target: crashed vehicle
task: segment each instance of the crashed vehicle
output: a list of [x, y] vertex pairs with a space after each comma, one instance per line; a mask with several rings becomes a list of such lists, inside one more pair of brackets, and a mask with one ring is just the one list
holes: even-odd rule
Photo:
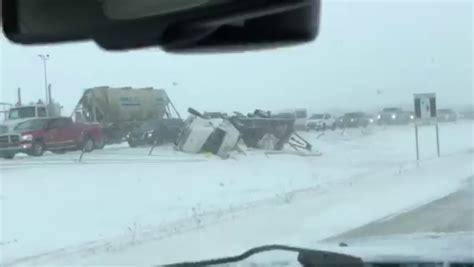
[[176, 143], [176, 149], [185, 152], [193, 153], [206, 152], [212, 153], [224, 158], [229, 156], [229, 152], [235, 149], [239, 140], [240, 134], [239, 132], [229, 120], [223, 118], [219, 120], [207, 118], [196, 110], [189, 108], [188, 111], [191, 115], [185, 120], [183, 129]]
[[384, 108], [377, 116], [377, 123], [380, 125], [388, 125], [403, 124], [407, 124], [410, 122], [412, 114], [403, 110], [399, 108]]
[[210, 152], [225, 158], [230, 151], [236, 148], [240, 139], [244, 142], [245, 146], [253, 148], [268, 150], [282, 150], [285, 144], [289, 144], [294, 150], [303, 149], [311, 151], [311, 145], [294, 131], [295, 118], [271, 116], [271, 113], [260, 110], [257, 110], [245, 116], [241, 113], [237, 113], [231, 117], [226, 116], [223, 114], [221, 118], [208, 118], [191, 108], [188, 110], [192, 115], [185, 122], [184, 128], [177, 142], [176, 148], [181, 151], [197, 153], [198, 152]]
[[126, 135], [127, 141], [130, 147], [134, 147], [144, 145], [158, 145], [166, 143], [174, 143], [176, 140], [180, 132], [182, 131], [184, 124], [183, 120], [175, 118], [173, 119], [160, 119], [150, 120], [143, 123], [140, 127], [135, 129], [131, 132]]
[[256, 109], [252, 115], [252, 113], [245, 117], [241, 116], [234, 116], [229, 118], [233, 124], [240, 132], [243, 142], [249, 147], [268, 150], [282, 150], [285, 144], [288, 144], [296, 149], [302, 148], [311, 151], [311, 145], [295, 132], [295, 117], [282, 113], [272, 116], [270, 112]]
[[56, 118], [32, 119], [19, 124], [15, 127], [14, 132], [0, 135], [0, 157], [11, 159], [18, 153], [25, 153], [32, 156], [42, 156], [45, 151], [49, 151], [57, 153], [63, 153], [69, 150], [79, 150], [84, 149], [87, 153], [96, 148], [100, 149], [104, 147], [102, 129], [97, 125], [90, 125], [79, 123], [74, 123], [70, 117], [58, 117]]
[[75, 116], [77, 121], [82, 121], [88, 123], [96, 123], [100, 124], [104, 131], [106, 143], [120, 143], [125, 139], [127, 134], [137, 129], [146, 121], [157, 119], [172, 118], [172, 110], [179, 117], [178, 113], [171, 102], [165, 90], [150, 87], [144, 88], [121, 87], [117, 88], [104, 86], [91, 88], [85, 90], [75, 109]]

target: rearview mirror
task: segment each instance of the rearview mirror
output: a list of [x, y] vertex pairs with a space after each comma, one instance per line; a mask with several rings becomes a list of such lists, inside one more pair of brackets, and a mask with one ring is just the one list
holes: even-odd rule
[[169, 51], [200, 50], [212, 51], [231, 50], [247, 50], [301, 43], [311, 41], [316, 38], [319, 28], [320, 0], [100, 0], [3, 0], [3, 27], [6, 37], [11, 41], [22, 44], [54, 43], [59, 42], [91, 39], [105, 49], [130, 49], [157, 45]]

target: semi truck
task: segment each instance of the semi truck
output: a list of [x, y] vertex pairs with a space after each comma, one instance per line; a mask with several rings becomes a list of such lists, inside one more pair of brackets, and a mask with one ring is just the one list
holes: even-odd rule
[[103, 130], [106, 144], [119, 143], [123, 141], [128, 133], [132, 132], [138, 128], [146, 121], [154, 119], [172, 118], [175, 115], [179, 115], [164, 89], [156, 89], [152, 87], [142, 88], [102, 86], [91, 88], [85, 90], [75, 109], [74, 114], [76, 121], [91, 123], [99, 123]]

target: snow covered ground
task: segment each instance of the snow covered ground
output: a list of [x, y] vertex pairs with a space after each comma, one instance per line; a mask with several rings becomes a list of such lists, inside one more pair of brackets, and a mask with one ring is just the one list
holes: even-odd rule
[[158, 148], [148, 157], [148, 148], [131, 149], [125, 146], [113, 146], [85, 155], [82, 162], [78, 162], [79, 152], [60, 155], [48, 154], [40, 158], [19, 157], [9, 161], [0, 161], [1, 181], [0, 264], [113, 264], [150, 265], [223, 256], [239, 253], [253, 246], [272, 243], [312, 246], [319, 241], [391, 215], [415, 208], [456, 191], [465, 180], [473, 175], [473, 121], [440, 124], [441, 158], [437, 158], [434, 126], [420, 129], [421, 162], [418, 167], [415, 159], [414, 129], [409, 126], [379, 127], [328, 132], [318, 138], [318, 133], [302, 133], [323, 155], [319, 157], [304, 157], [292, 155], [267, 155], [261, 151], [248, 151], [244, 154], [234, 154], [227, 161], [207, 154], [192, 155], [174, 151], [171, 147]]

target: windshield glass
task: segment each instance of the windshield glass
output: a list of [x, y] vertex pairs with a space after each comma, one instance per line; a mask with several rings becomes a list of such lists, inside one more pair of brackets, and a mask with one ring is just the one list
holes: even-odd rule
[[[431, 244], [449, 236], [456, 240], [471, 236], [474, 245], [474, 117], [472, 0], [321, 0], [321, 9], [310, 0], [137, 0], [41, 1], [7, 0], [26, 8], [23, 14], [0, 32], [0, 103], [13, 108], [3, 124], [11, 132], [0, 134], [0, 266], [155, 266], [236, 255], [256, 246], [272, 244], [292, 245], [310, 249], [320, 248], [371, 255], [407, 256], [411, 259], [426, 259], [419, 252], [431, 253]], [[9, 40], [4, 32], [26, 43], [30, 39], [10, 31], [62, 30], [65, 23], [76, 20], [76, 15], [87, 17], [74, 26], [76, 42], [21, 45]], [[213, 4], [212, 10], [196, 8], [154, 18], [158, 5], [189, 4], [194, 1]], [[110, 19], [102, 8], [111, 5], [137, 19]], [[39, 18], [54, 19], [51, 23], [29, 23], [29, 14], [41, 6], [48, 12]], [[457, 258], [458, 246], [443, 243], [448, 260]], [[71, 6], [75, 16], [52, 16], [49, 12]], [[321, 14], [318, 28], [309, 14], [308, 7]], [[315, 41], [293, 43], [303, 36], [317, 32]], [[403, 238], [410, 239], [389, 247], [384, 238]], [[96, 33], [84, 33], [92, 23], [100, 24]], [[162, 35], [165, 46], [146, 46], [156, 41]], [[430, 244], [412, 247], [425, 236]], [[232, 8], [221, 9], [220, 3], [233, 3]], [[81, 3], [94, 8], [90, 13], [80, 7]], [[43, 41], [60, 39], [55, 35], [47, 35]], [[84, 35], [93, 36], [96, 40], [80, 40]], [[379, 267], [400, 267], [394, 263]], [[268, 47], [259, 43], [270, 40]]]
[[35, 130], [44, 129], [46, 125], [47, 121], [48, 120], [28, 120], [17, 125], [15, 128], [16, 131], [31, 130]]
[[10, 120], [35, 117], [36, 115], [36, 108], [34, 107], [22, 107], [18, 108], [14, 108], [10, 109], [9, 116], [9, 120]]

